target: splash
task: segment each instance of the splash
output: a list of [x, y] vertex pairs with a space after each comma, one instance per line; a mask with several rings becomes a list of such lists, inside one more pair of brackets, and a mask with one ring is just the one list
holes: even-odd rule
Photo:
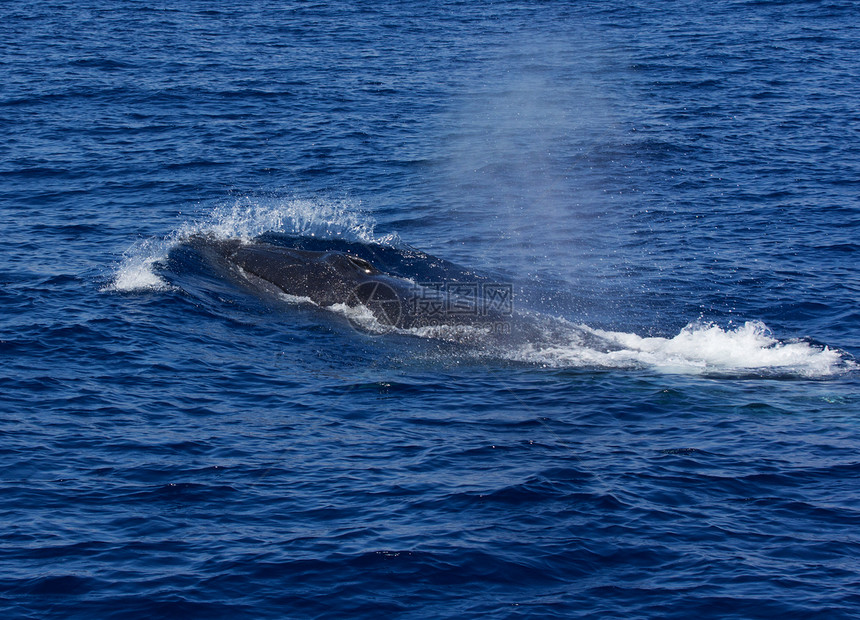
[[218, 205], [202, 219], [183, 225], [175, 234], [178, 239], [194, 234], [208, 233], [220, 238], [237, 238], [248, 240], [266, 232], [276, 232], [302, 236], [349, 240], [364, 243], [388, 244], [396, 241], [396, 235], [377, 237], [374, 232], [375, 222], [368, 214], [362, 212], [355, 206], [345, 201], [318, 199], [285, 199], [281, 197], [245, 197], [237, 198], [233, 203]]
[[200, 218], [184, 222], [175, 230], [163, 238], [153, 238], [138, 242], [125, 252], [108, 285], [103, 290], [111, 292], [133, 292], [167, 290], [171, 286], [156, 273], [157, 264], [165, 260], [170, 250], [184, 239], [194, 234], [208, 234], [222, 239], [235, 238], [249, 240], [265, 232], [275, 232], [301, 236], [335, 239], [382, 245], [396, 245], [400, 239], [394, 234], [378, 237], [374, 232], [375, 220], [344, 200], [300, 199], [272, 196], [264, 197], [244, 196], [215, 206], [209, 213]]
[[674, 338], [643, 337], [633, 333], [599, 330], [583, 325], [571, 326], [566, 341], [548, 342], [542, 345], [530, 343], [511, 351], [511, 359], [553, 367], [647, 368], [674, 374], [785, 376], [816, 378], [832, 376], [857, 368], [857, 364], [840, 351], [804, 341], [779, 341], [761, 321], [750, 321], [736, 327], [724, 329], [714, 324], [689, 323]]
[[148, 239], [134, 244], [124, 253], [123, 258], [117, 267], [110, 282], [101, 290], [109, 292], [161, 291], [170, 289], [170, 285], [157, 275], [154, 271], [155, 264], [166, 255], [170, 244], [164, 239]]

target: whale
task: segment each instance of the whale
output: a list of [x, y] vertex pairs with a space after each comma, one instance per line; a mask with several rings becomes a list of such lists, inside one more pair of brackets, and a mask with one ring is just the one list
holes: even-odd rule
[[233, 281], [264, 295], [307, 300], [325, 309], [362, 309], [371, 312], [375, 327], [407, 329], [445, 325], [451, 326], [492, 327], [497, 330], [508, 318], [505, 312], [476, 306], [476, 297], [465, 298], [451, 293], [438, 286], [428, 288], [400, 275], [384, 271], [364, 258], [343, 250], [311, 250], [286, 246], [260, 239], [247, 240], [218, 238], [208, 235], [194, 235], [183, 242], [212, 266], [216, 266], [220, 272], [229, 274]]

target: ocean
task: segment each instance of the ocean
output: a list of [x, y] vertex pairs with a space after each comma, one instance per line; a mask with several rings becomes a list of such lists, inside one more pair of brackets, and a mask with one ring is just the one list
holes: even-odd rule
[[[860, 262], [860, 19], [851, 0], [492, 2], [135, 1], [9, 2], [0, 6], [0, 532], [0, 613], [5, 618], [856, 618], [860, 613]], [[349, 258], [420, 289], [424, 317], [440, 299], [456, 314], [480, 313], [497, 301], [493, 323], [382, 324], [368, 303], [329, 303], [254, 279], [235, 251]], [[235, 252], [208, 263], [199, 242]]]

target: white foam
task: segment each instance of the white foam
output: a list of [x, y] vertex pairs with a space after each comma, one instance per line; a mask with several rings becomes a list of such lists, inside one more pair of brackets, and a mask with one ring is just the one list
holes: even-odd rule
[[442, 340], [450, 342], [461, 342], [478, 340], [489, 333], [489, 329], [477, 326], [440, 324], [403, 328], [380, 322], [369, 308], [361, 304], [352, 307], [342, 302], [326, 307], [326, 309], [336, 312], [346, 317], [354, 325], [363, 331], [374, 334], [394, 334], [407, 335], [421, 338]]
[[689, 323], [676, 336], [669, 338], [640, 336], [634, 333], [598, 330], [582, 324], [571, 329], [567, 341], [540, 345], [532, 343], [522, 346], [511, 352], [513, 359], [557, 367], [589, 367], [628, 368], [647, 367], [664, 372], [690, 374], [720, 374], [755, 373], [810, 377], [824, 377], [845, 372], [858, 366], [839, 351], [802, 341], [779, 341], [761, 321], [751, 321], [737, 327], [724, 329], [714, 324]]
[[[297, 305], [305, 305], [320, 306], [315, 302], [309, 297], [305, 296], [299, 296], [293, 295], [283, 292], [279, 292], [278, 297], [282, 300], [290, 304]], [[244, 270], [241, 270], [244, 275]]]
[[365, 331], [378, 334], [385, 333], [389, 333], [395, 329], [387, 324], [380, 323], [370, 309], [363, 305], [350, 306], [345, 303], [337, 303], [325, 308], [342, 315], [346, 317], [350, 322]]

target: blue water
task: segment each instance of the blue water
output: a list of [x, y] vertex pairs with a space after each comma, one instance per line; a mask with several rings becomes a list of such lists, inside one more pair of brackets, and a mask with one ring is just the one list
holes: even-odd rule
[[[4, 618], [557, 617], [852, 618], [860, 614], [860, 286], [860, 30], [853, 0], [533, 2], [27, 2], [12, 0], [0, 7], [0, 477], [0, 613]], [[344, 309], [321, 308], [301, 299], [261, 297], [181, 256], [182, 241], [195, 234], [248, 241], [260, 235], [353, 249], [426, 281], [504, 282], [514, 292], [513, 313], [530, 331], [490, 336], [449, 330], [374, 330]]]

